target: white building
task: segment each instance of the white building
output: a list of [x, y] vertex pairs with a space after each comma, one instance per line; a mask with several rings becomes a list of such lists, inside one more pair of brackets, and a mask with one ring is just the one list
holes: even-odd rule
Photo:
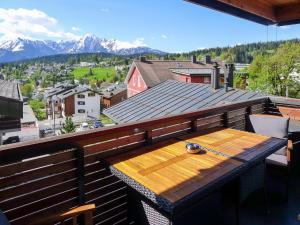
[[[60, 92], [56, 95], [51, 97], [51, 101], [47, 104], [49, 108], [48, 107], [48, 111], [52, 112], [52, 108], [53, 106], [52, 101], [55, 101], [55, 106], [54, 104], [56, 118], [58, 117], [79, 116], [98, 118], [100, 114], [100, 100], [101, 98], [99, 93], [87, 87], [83, 86], [78, 86], [73, 88]], [[48, 118], [53, 119], [50, 112]]]
[[80, 62], [80, 67], [93, 67], [97, 65], [96, 63], [92, 62]]

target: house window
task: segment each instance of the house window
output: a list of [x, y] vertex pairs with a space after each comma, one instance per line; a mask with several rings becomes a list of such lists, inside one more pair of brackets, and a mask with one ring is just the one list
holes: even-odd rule
[[85, 105], [85, 102], [83, 101], [78, 101], [78, 105]]
[[204, 82], [205, 84], [209, 84], [210, 82], [210, 77], [204, 77]]
[[95, 95], [95, 93], [94, 92], [90, 92], [89, 94], [88, 92], [88, 97], [94, 97]]
[[78, 109], [78, 113], [85, 113], [85, 110], [83, 109]]
[[137, 77], [133, 76], [133, 86], [135, 86], [135, 78]]
[[77, 97], [80, 98], [85, 98], [85, 95], [83, 94], [78, 94]]

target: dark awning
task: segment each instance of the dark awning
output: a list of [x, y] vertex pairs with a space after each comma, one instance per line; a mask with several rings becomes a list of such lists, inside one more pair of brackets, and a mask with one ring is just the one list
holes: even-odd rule
[[266, 25], [276, 24], [280, 26], [285, 25], [300, 23], [300, 2], [293, 0], [253, 0], [249, 1], [241, 0], [184, 0], [190, 2], [213, 9], [249, 20]]

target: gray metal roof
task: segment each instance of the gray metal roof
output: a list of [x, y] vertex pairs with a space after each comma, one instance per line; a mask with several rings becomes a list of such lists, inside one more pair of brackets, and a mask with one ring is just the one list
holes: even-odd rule
[[103, 96], [104, 97], [109, 98], [120, 93], [124, 91], [127, 91], [127, 85], [125, 84], [121, 84], [117, 85], [110, 85], [112, 86], [105, 88], [107, 89], [102, 92]]
[[[167, 80], [178, 80], [175, 73], [170, 69], [213, 69], [213, 63], [207, 63], [199, 61], [195, 62], [185, 60], [181, 61], [167, 60], [145, 60], [147, 61], [134, 60], [128, 73], [125, 81], [127, 82], [129, 81], [134, 69], [137, 68], [141, 75], [144, 81], [149, 88], [153, 87], [158, 84]], [[220, 73], [222, 74], [224, 70], [224, 62], [220, 61], [217, 61], [220, 67]]]
[[210, 85], [206, 84], [190, 83], [185, 83], [173, 80], [168, 80], [161, 83], [152, 88], [138, 94], [124, 101], [105, 110], [103, 113], [118, 123], [123, 123], [143, 120], [147, 119], [160, 117], [172, 114], [177, 114], [199, 110], [200, 109], [218, 105], [228, 104], [232, 102], [243, 101], [258, 98], [263, 96], [262, 94], [240, 90], [230, 88], [227, 93], [223, 88], [217, 90], [213, 90]]
[[[212, 75], [213, 69], [211, 68], [181, 68], [177, 69], [179, 68], [171, 69], [173, 68], [169, 69], [174, 73], [180, 74], [191, 75], [204, 75], [202, 76], [208, 75]], [[224, 69], [222, 68], [220, 68], [220, 73], [221, 75], [224, 74]]]
[[17, 83], [13, 82], [6, 81], [2, 80], [0, 80], [0, 96], [3, 97], [11, 99], [13, 99], [17, 100], [22, 101], [22, 97], [20, 92], [19, 91], [19, 87]]
[[78, 86], [71, 89], [68, 89], [64, 91], [57, 95], [58, 98], [63, 99], [64, 99], [75, 94], [77, 94], [88, 91], [92, 91], [89, 87], [83, 86]]

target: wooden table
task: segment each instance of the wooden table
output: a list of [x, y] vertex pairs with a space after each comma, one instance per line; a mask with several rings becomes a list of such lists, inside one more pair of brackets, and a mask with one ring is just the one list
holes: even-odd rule
[[[196, 199], [216, 189], [221, 185], [238, 176], [253, 164], [263, 160], [268, 156], [286, 145], [288, 141], [281, 139], [268, 137], [252, 133], [230, 129], [217, 130], [217, 131], [205, 134], [195, 134], [182, 136], [178, 138], [173, 138], [166, 141], [142, 148], [108, 159], [112, 173], [121, 179], [131, 187], [153, 202], [169, 214], [173, 216], [177, 207], [183, 206], [191, 200]], [[205, 154], [188, 154], [185, 147], [187, 142], [197, 143], [206, 148]]]

